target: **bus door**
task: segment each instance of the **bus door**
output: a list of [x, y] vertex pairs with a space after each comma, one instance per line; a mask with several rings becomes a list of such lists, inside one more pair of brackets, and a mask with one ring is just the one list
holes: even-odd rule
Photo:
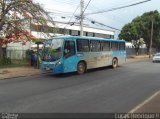
[[75, 41], [71, 40], [65, 40], [64, 49], [64, 54], [63, 52], [64, 58], [64, 72], [72, 72], [77, 70], [77, 66], [78, 58], [76, 54], [75, 45]]

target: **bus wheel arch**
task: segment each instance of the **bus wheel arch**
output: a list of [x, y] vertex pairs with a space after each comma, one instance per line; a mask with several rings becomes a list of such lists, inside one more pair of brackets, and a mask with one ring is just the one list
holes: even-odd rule
[[82, 60], [78, 62], [77, 67], [77, 73], [80, 74], [84, 74], [87, 70], [87, 63], [83, 60]]
[[112, 66], [113, 68], [117, 68], [118, 66], [118, 58], [116, 57], [115, 56], [112, 60]]

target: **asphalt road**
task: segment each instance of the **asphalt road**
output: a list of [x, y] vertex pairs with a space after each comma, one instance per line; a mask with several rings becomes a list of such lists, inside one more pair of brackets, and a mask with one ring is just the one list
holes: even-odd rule
[[157, 91], [160, 90], [160, 63], [153, 63], [150, 61], [140, 61], [142, 62], [128, 63], [123, 65], [115, 69], [110, 68], [110, 67], [91, 70], [87, 73], [83, 75], [77, 75], [76, 73], [72, 73], [63, 75], [43, 75], [45, 74], [34, 76], [17, 78], [5, 80], [0, 80], [0, 112], [46, 112], [70, 112], [79, 113], [86, 112], [92, 113], [96, 112], [100, 113], [119, 112], [129, 112], [133, 108]]

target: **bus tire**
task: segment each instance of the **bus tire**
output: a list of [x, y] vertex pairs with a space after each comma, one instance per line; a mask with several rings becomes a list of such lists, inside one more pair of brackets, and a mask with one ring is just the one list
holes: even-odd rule
[[118, 59], [117, 58], [113, 58], [112, 62], [112, 66], [113, 68], [117, 68], [118, 66]]
[[80, 74], [84, 74], [86, 71], [86, 64], [83, 62], [79, 62], [77, 66], [77, 73]]

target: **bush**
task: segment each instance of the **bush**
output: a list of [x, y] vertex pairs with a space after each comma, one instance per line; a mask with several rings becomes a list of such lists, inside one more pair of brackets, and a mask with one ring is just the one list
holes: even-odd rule
[[29, 60], [31, 59], [31, 56], [32, 50], [27, 50], [26, 53], [26, 59]]
[[12, 64], [11, 59], [8, 57], [4, 57], [0, 58], [0, 66], [4, 65], [8, 65]]

